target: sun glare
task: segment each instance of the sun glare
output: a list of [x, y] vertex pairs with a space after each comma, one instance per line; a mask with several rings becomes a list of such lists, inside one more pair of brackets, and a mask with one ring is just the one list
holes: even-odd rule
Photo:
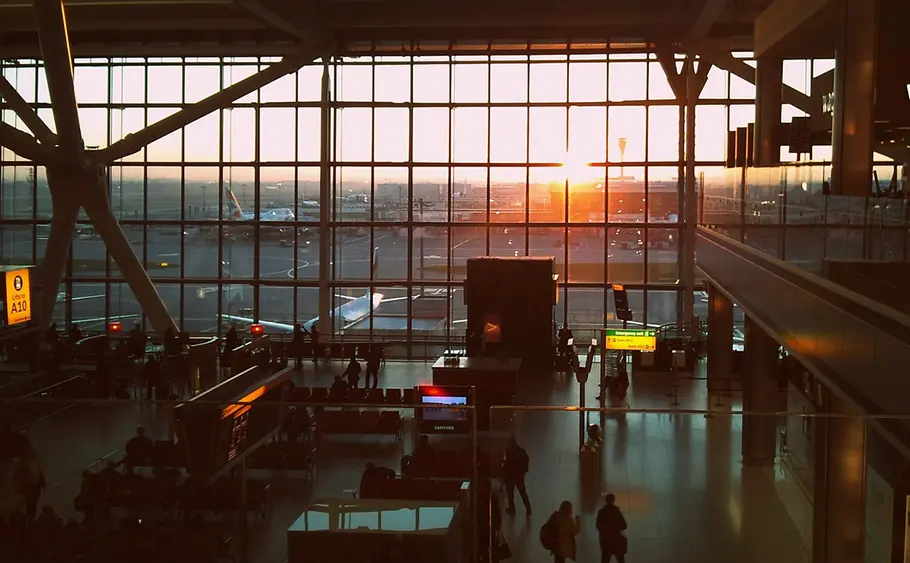
[[593, 167], [586, 160], [575, 155], [568, 154], [566, 157], [562, 166], [559, 170], [560, 179], [567, 180], [570, 186], [578, 184], [590, 182], [603, 175], [603, 170]]

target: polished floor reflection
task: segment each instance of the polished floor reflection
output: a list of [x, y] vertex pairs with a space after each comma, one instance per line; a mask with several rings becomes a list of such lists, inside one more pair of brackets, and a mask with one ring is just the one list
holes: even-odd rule
[[[584, 484], [580, 477], [578, 455], [579, 413], [529, 410], [516, 415], [518, 439], [527, 449], [532, 462], [527, 484], [535, 515], [527, 519], [520, 507], [516, 516], [504, 515], [503, 530], [517, 561], [532, 563], [550, 560], [538, 542], [538, 529], [562, 500], [570, 500], [580, 514], [583, 528], [578, 540], [579, 562], [599, 559], [594, 519], [603, 492], [613, 492], [629, 523], [629, 561], [671, 562], [731, 561], [797, 563], [805, 560], [802, 537], [781, 500], [781, 484], [775, 484], [772, 470], [741, 466], [741, 419], [722, 413], [727, 406], [708, 399], [701, 379], [682, 379], [674, 386], [663, 376], [634, 376], [627, 404], [635, 409], [671, 409], [675, 401], [680, 409], [704, 409], [712, 401], [713, 414], [642, 413], [610, 414], [604, 418], [605, 439], [603, 474], [600, 483]], [[78, 491], [81, 471], [102, 457], [120, 458], [123, 445], [141, 423], [154, 438], [165, 439], [169, 426], [165, 408], [124, 402], [115, 407], [77, 406], [32, 426], [29, 433], [38, 450], [49, 484], [45, 499], [65, 515], [73, 515], [72, 499]], [[318, 476], [314, 486], [297, 475], [267, 474], [275, 509], [267, 520], [255, 524], [250, 539], [251, 563], [277, 563], [285, 561], [285, 531], [313, 497], [346, 497], [357, 487], [364, 462], [370, 459], [398, 470], [400, 456], [411, 449], [408, 436], [400, 443], [390, 438], [329, 438], [318, 449]], [[519, 400], [525, 405], [578, 405], [579, 386], [574, 379], [551, 376], [523, 382]], [[431, 380], [428, 363], [387, 362], [380, 383], [384, 387], [404, 387]], [[298, 383], [306, 385], [325, 385], [343, 368], [339, 363], [316, 371], [308, 364]], [[593, 403], [598, 390], [593, 379], [585, 386], [588, 404]], [[599, 422], [599, 415], [592, 414], [590, 422]]]

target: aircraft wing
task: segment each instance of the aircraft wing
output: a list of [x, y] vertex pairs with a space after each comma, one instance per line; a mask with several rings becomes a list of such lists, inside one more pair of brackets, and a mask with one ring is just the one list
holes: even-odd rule
[[227, 320], [233, 322], [248, 324], [260, 324], [264, 327], [285, 332], [294, 332], [294, 326], [290, 324], [274, 322], [273, 321], [259, 320], [258, 323], [251, 318], [223, 314], [221, 315], [222, 321]]

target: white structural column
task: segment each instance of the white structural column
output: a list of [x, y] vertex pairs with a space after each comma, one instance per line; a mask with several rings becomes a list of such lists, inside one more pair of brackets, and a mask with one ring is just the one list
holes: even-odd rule
[[[687, 324], [694, 319], [695, 253], [695, 230], [697, 219], [697, 206], [695, 168], [695, 125], [697, 101], [703, 84], [699, 85], [695, 65], [695, 57], [690, 54], [690, 61], [685, 76], [685, 130], [686, 145], [685, 156], [685, 184], [684, 188], [685, 200], [684, 214], [685, 226], [683, 236], [684, 256], [682, 266], [681, 276], [683, 283], [683, 296], [682, 321]], [[706, 61], [702, 60], [701, 66], [711, 66]]]

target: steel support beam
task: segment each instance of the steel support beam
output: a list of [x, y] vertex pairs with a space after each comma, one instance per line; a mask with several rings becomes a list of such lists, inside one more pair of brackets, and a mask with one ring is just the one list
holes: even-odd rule
[[36, 164], [51, 164], [57, 161], [57, 154], [53, 147], [49, 147], [38, 143], [36, 139], [27, 133], [4, 122], [0, 122], [0, 146], [5, 147], [21, 157], [29, 160]]
[[316, 48], [305, 48], [294, 55], [285, 57], [280, 61], [259, 72], [204, 99], [121, 140], [106, 148], [95, 153], [98, 162], [109, 164], [137, 152], [149, 144], [166, 136], [215, 111], [224, 107], [238, 99], [255, 91], [283, 76], [295, 72], [302, 66], [314, 60], [319, 54]]
[[12, 85], [4, 76], [0, 75], [0, 95], [13, 110], [19, 118], [42, 144], [52, 147], [57, 143], [57, 137], [39, 117], [33, 108], [23, 99]]
[[80, 206], [76, 198], [71, 195], [75, 192], [71, 188], [68, 190], [60, 185], [60, 179], [70, 176], [65, 172], [58, 177], [53, 166], [47, 169], [47, 178], [51, 192], [53, 209], [49, 235], [39, 272], [40, 299], [39, 326], [42, 331], [51, 325], [58, 289], [64, 278], [74, 232]]
[[318, 298], [319, 330], [326, 334], [330, 332], [331, 291], [330, 287], [332, 235], [329, 228], [332, 208], [331, 170], [330, 166], [332, 141], [331, 136], [331, 120], [332, 116], [331, 101], [330, 72], [328, 64], [324, 64], [321, 87], [320, 174], [319, 241], [319, 259]]
[[[700, 55], [708, 59], [715, 65], [730, 72], [753, 85], [756, 84], [755, 69], [742, 60], [734, 57], [731, 53], [717, 49], [708, 41], [690, 40], [686, 42]], [[782, 103], [791, 105], [804, 112], [811, 115], [814, 111], [813, 103], [809, 96], [785, 84], [782, 90]]]
[[157, 291], [142, 262], [136, 254], [111, 210], [107, 191], [108, 183], [106, 174], [93, 179], [86, 176], [82, 180], [79, 191], [81, 195], [80, 201], [95, 229], [102, 239], [142, 309], [144, 315], [148, 318], [156, 332], [164, 332], [167, 328], [178, 329], [166, 306]]
[[61, 148], [68, 158], [81, 159], [84, 147], [78, 115], [77, 104], [73, 81], [73, 68], [66, 22], [65, 11], [62, 0], [34, 0], [34, 10], [36, 18], [39, 38], [49, 91]]
[[695, 231], [697, 220], [697, 207], [695, 165], [695, 154], [696, 108], [698, 99], [706, 81], [711, 65], [703, 60], [696, 69], [694, 55], [689, 55], [689, 63], [685, 77], [685, 136], [686, 140], [685, 169], [685, 206], [683, 210], [685, 221], [683, 235], [683, 259], [681, 275], [683, 283], [683, 299], [682, 316], [683, 322], [688, 323], [694, 320], [695, 261]]

